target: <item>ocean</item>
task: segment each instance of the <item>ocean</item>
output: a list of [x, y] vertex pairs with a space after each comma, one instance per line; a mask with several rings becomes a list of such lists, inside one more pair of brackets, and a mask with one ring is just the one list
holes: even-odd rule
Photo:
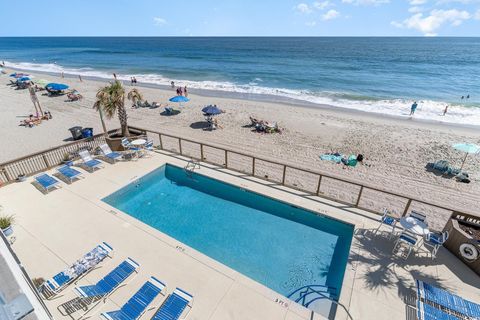
[[[167, 86], [170, 82], [193, 89], [214, 90], [223, 94], [240, 93], [253, 100], [257, 94], [277, 98], [295, 99], [315, 105], [328, 105], [402, 117], [409, 117], [410, 105], [416, 100], [419, 105], [414, 118], [480, 126], [480, 38], [416, 38], [280, 37], [248, 37], [244, 38], [224, 37], [157, 37], [149, 38], [127, 37], [54, 37], [26, 38], [0, 38], [0, 57], [8, 66], [20, 69], [88, 76], [100, 78], [111, 78], [114, 71], [120, 79], [128, 80], [134, 75], [139, 82]], [[446, 105], [450, 107], [446, 116], [441, 116]]]

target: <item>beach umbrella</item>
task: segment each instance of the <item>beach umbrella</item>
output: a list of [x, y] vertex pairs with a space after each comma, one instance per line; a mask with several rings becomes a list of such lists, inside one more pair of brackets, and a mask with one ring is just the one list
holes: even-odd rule
[[69, 87], [68, 85], [56, 83], [50, 83], [46, 85], [46, 88], [50, 90], [56, 91], [60, 91], [68, 89]]
[[29, 77], [20, 77], [22, 78], [18, 78], [17, 81], [22, 82], [29, 81], [32, 79]]
[[464, 158], [460, 169], [463, 169], [464, 164], [468, 156], [468, 154], [471, 154], [480, 153], [480, 146], [470, 143], [456, 143], [458, 144], [454, 144], [451, 146], [455, 149], [466, 153]]
[[184, 96], [176, 96], [169, 99], [170, 102], [178, 102], [176, 103], [186, 102], [190, 101], [190, 99]]
[[208, 115], [217, 115], [222, 113], [222, 111], [216, 106], [209, 105], [209, 106], [204, 107], [202, 110], [202, 112]]

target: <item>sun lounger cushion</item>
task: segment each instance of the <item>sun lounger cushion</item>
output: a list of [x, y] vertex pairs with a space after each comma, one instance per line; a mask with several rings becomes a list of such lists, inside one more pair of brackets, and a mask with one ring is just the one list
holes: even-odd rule
[[46, 284], [51, 291], [58, 291], [66, 285], [80, 276], [85, 273], [91, 270], [107, 257], [113, 249], [111, 246], [104, 242], [87, 253], [81, 258], [74, 263], [67, 269], [57, 274], [50, 279], [46, 281]]
[[165, 287], [165, 284], [160, 281], [154, 277], [150, 277], [152, 278], [144, 284], [123, 306], [120, 310], [102, 313], [102, 316], [110, 320], [135, 320], [139, 318], [146, 310], [146, 309], [160, 293]]
[[98, 284], [93, 285], [83, 286], [75, 288], [76, 292], [82, 297], [89, 297], [104, 296], [109, 294], [115, 289], [133, 273], [139, 266], [136, 262], [129, 258], [128, 258], [97, 283]]
[[102, 164], [101, 163], [99, 160], [93, 159], [91, 160], [90, 160], [86, 162], [83, 163], [88, 167], [96, 167]]
[[178, 288], [167, 298], [167, 299], [161, 307], [157, 312], [153, 318], [153, 320], [174, 320], [179, 319], [181, 315], [190, 302], [194, 298], [190, 294]]
[[43, 174], [36, 177], [35, 178], [35, 179], [40, 185], [46, 189], [48, 189], [54, 186], [60, 182], [56, 179], [47, 174]]

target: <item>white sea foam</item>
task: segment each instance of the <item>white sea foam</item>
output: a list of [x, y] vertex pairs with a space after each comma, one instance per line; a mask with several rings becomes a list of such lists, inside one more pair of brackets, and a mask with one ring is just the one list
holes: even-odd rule
[[[333, 92], [310, 92], [306, 90], [297, 90], [281, 88], [273, 88], [258, 86], [262, 79], [258, 78], [246, 85], [242, 85], [229, 82], [203, 81], [193, 81], [181, 79], [169, 79], [157, 74], [117, 74], [117, 79], [130, 81], [131, 76], [135, 76], [138, 82], [159, 85], [169, 85], [172, 80], [178, 85], [185, 86], [192, 89], [211, 90], [249, 94], [271, 95], [299, 100], [321, 105], [327, 105], [358, 110], [367, 112], [397, 116], [406, 118], [410, 117], [410, 107], [413, 101], [404, 99], [379, 100], [353, 99], [345, 98], [344, 94]], [[418, 105], [414, 118], [424, 120], [473, 125], [480, 125], [480, 107], [468, 107], [461, 105], [450, 105], [447, 116], [443, 116], [443, 111], [447, 103], [440, 101], [424, 100], [417, 101]], [[111, 79], [112, 74], [88, 68], [68, 68], [55, 64], [16, 63], [6, 62], [7, 66], [17, 69], [55, 73], [63, 73], [67, 75], [81, 75], [85, 77], [91, 77]]]

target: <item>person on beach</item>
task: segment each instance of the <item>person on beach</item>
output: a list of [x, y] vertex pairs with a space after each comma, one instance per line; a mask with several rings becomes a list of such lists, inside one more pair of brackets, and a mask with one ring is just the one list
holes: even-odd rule
[[62, 70], [61, 74], [61, 78], [64, 78], [64, 72]]
[[81, 75], [79, 75], [79, 78], [80, 82], [83, 82]]
[[175, 88], [175, 84], [174, 81], [171, 81], [171, 88], [174, 89]]
[[443, 112], [443, 116], [445, 116], [448, 111], [448, 107], [450, 106], [446, 105], [444, 111]]
[[137, 84], [137, 80], [136, 77], [133, 77], [133, 83], [136, 84]]
[[412, 104], [411, 109], [410, 117], [411, 116], [413, 116], [416, 110], [416, 109], [418, 106], [417, 102], [416, 101]]
[[116, 73], [113, 73], [113, 76], [115, 80], [117, 80], [117, 76]]
[[185, 86], [184, 89], [184, 94], [186, 98], [188, 95], [187, 90], [187, 86]]

